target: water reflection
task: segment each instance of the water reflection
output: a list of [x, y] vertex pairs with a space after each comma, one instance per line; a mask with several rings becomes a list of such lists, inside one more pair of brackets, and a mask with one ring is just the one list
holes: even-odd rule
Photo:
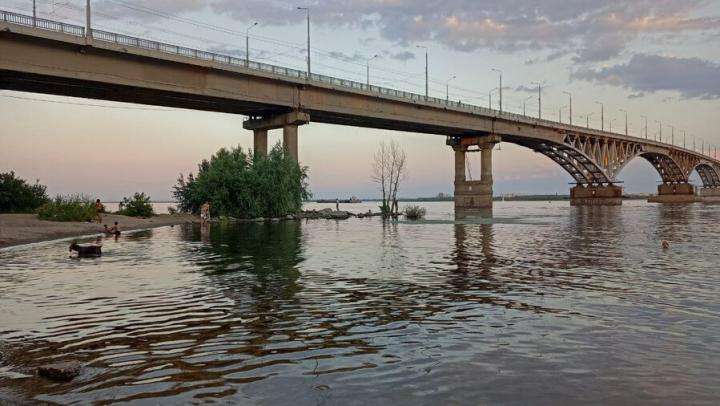
[[[710, 221], [719, 214], [699, 204], [685, 210], [655, 206], [549, 210], [545, 206], [516, 205], [514, 209], [478, 221], [397, 223], [367, 220], [192, 225], [125, 235], [115, 242], [105, 240], [106, 255], [97, 261], [67, 261], [65, 243], [50, 243], [40, 249], [0, 252], [0, 317], [0, 339], [13, 349], [0, 360], [0, 389], [0, 404], [5, 396], [41, 402], [110, 404], [116, 402], [147, 404], [237, 403], [242, 404], [475, 404], [518, 403], [580, 403], [599, 398], [609, 403], [710, 401], [720, 374], [714, 355], [720, 349], [712, 338], [720, 334], [714, 288], [719, 281], [711, 253], [719, 248]], [[41, 363], [76, 358], [86, 365], [83, 374], [70, 384], [56, 384], [34, 377], [10, 379], [2, 368], [24, 372]], [[659, 235], [674, 239], [672, 249], [662, 254], [654, 241]], [[665, 391], [669, 381], [675, 392]]]

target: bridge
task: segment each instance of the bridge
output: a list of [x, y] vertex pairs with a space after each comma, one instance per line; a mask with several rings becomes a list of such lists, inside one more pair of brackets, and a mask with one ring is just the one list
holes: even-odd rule
[[[624, 167], [635, 158], [645, 159], [657, 170], [662, 181], [653, 202], [690, 202], [702, 199], [720, 199], [720, 161], [705, 154], [669, 143], [581, 127], [373, 85], [153, 41], [90, 28], [89, 19], [85, 27], [8, 12], [0, 10], [0, 89], [237, 114], [249, 117], [243, 127], [254, 132], [254, 153], [267, 154], [267, 134], [270, 129], [283, 129], [283, 147], [291, 157], [298, 161], [298, 127], [313, 122], [440, 135], [445, 137], [445, 144], [455, 152], [455, 211], [469, 213], [492, 207], [492, 150], [497, 143], [508, 142], [523, 146], [549, 157], [569, 173], [576, 184], [570, 191], [572, 205], [621, 205], [622, 190], [618, 176]], [[479, 181], [466, 178], [466, 153], [480, 152], [481, 175]], [[702, 188], [696, 188], [688, 179], [695, 170], [701, 176]]]

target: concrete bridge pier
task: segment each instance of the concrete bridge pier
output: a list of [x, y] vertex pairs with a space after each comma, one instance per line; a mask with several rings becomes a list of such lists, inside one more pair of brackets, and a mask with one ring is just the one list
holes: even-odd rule
[[658, 194], [649, 198], [647, 201], [657, 203], [690, 203], [700, 201], [696, 193], [694, 185], [687, 183], [665, 183], [658, 186]]
[[285, 153], [289, 155], [295, 162], [299, 162], [298, 159], [298, 125], [294, 124], [291, 124], [283, 126], [283, 146]]
[[267, 132], [270, 130], [283, 128], [283, 147], [287, 155], [291, 157], [297, 163], [299, 159], [298, 148], [298, 126], [306, 124], [310, 121], [310, 117], [308, 113], [300, 111], [293, 111], [287, 113], [257, 117], [253, 117], [243, 123], [243, 127], [248, 130], [252, 130], [254, 134], [254, 154], [262, 156], [266, 156], [268, 151], [267, 140]]
[[268, 141], [267, 142], [268, 134], [268, 130], [262, 129], [253, 130], [253, 150], [255, 155], [266, 156], [268, 151], [267, 147]]
[[570, 202], [571, 206], [614, 206], [622, 204], [622, 187], [611, 184], [605, 185], [582, 185], [580, 184], [570, 189]]
[[[493, 198], [492, 153], [495, 144], [500, 142], [500, 138], [493, 135], [488, 136], [464, 138], [449, 138], [447, 143], [453, 147], [455, 159], [454, 202], [456, 216], [460, 217], [471, 216], [478, 216], [485, 217], [492, 214]], [[481, 173], [480, 180], [468, 180], [466, 174], [466, 156], [471, 146], [478, 146], [481, 156]]]

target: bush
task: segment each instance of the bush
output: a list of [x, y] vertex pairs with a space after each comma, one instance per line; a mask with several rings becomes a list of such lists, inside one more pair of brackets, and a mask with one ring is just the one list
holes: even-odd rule
[[123, 197], [123, 201], [121, 204], [122, 209], [117, 212], [117, 214], [133, 217], [151, 217], [155, 215], [150, 196], [146, 196], [145, 193], [134, 193], [132, 198]]
[[13, 171], [8, 173], [0, 173], [0, 213], [28, 213], [33, 212], [48, 201], [48, 197], [46, 193], [46, 186], [42, 185], [37, 181], [34, 185], [30, 185], [24, 180], [16, 177]]
[[186, 180], [181, 174], [173, 193], [178, 205], [178, 211], [197, 214], [205, 201], [210, 202], [212, 216], [226, 216], [240, 218], [279, 217], [300, 212], [302, 205], [302, 201], [310, 198], [307, 182], [307, 167], [302, 167], [290, 157], [286, 155], [278, 143], [270, 152], [267, 157], [257, 156], [253, 158], [244, 152], [241, 148], [221, 149], [208, 160], [204, 160], [199, 164], [197, 175], [189, 174]]
[[422, 207], [414, 205], [415, 206], [406, 206], [404, 209], [404, 213], [407, 219], [414, 220], [420, 219], [424, 217], [426, 213], [426, 209]]
[[91, 220], [96, 217], [95, 203], [90, 197], [78, 194], [65, 196], [59, 195], [41, 207], [38, 212], [38, 217], [43, 220], [58, 221], [86, 221]]

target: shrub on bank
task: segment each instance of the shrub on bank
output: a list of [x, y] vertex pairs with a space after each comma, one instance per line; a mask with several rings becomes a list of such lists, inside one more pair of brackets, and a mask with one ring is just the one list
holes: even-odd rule
[[424, 217], [426, 213], [426, 209], [422, 207], [416, 205], [412, 205], [410, 206], [406, 206], [404, 209], [404, 213], [407, 219], [414, 220], [420, 219]]
[[42, 206], [38, 211], [38, 217], [43, 220], [68, 222], [71, 221], [86, 221], [91, 220], [96, 217], [95, 204], [92, 198], [79, 194], [65, 196], [59, 195]]
[[155, 215], [150, 196], [145, 195], [145, 193], [135, 193], [131, 198], [125, 197], [119, 205], [123, 208], [116, 213], [118, 214], [133, 217], [145, 217], [143, 218], [151, 217]]
[[33, 212], [48, 201], [48, 197], [46, 193], [46, 186], [42, 185], [37, 181], [32, 185], [28, 184], [26, 181], [15, 176], [15, 172], [6, 173], [0, 173], [0, 213], [29, 213]]
[[239, 218], [278, 217], [301, 212], [302, 201], [310, 198], [307, 182], [307, 168], [301, 166], [285, 153], [278, 143], [266, 157], [258, 156], [254, 157], [244, 152], [241, 148], [221, 149], [208, 160], [204, 160], [199, 164], [197, 175], [189, 174], [187, 178], [181, 175], [173, 192], [179, 211], [198, 214], [203, 202], [210, 202], [212, 216], [226, 216]]

